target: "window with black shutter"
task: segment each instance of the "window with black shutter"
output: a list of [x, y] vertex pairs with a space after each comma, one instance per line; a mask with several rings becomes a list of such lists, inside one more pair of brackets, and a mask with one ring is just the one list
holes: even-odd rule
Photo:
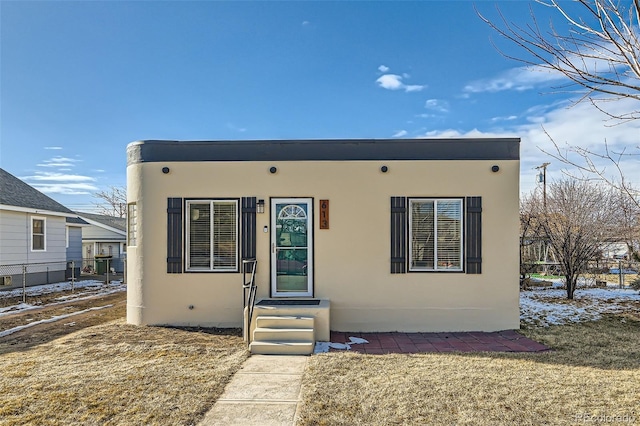
[[482, 206], [481, 197], [451, 198], [410, 198], [397, 196], [391, 198], [391, 274], [411, 272], [465, 272], [469, 274], [481, 274], [482, 225], [481, 220]]
[[182, 198], [168, 198], [167, 217], [167, 273], [182, 273], [182, 213], [183, 209], [182, 202]]
[[466, 272], [469, 274], [481, 274], [482, 256], [482, 225], [481, 221], [482, 207], [482, 198], [477, 197], [466, 197]]
[[256, 226], [256, 197], [243, 197], [241, 201], [242, 217], [242, 259], [256, 259], [256, 239], [257, 235]]
[[406, 216], [406, 197], [391, 197], [391, 274], [406, 273]]

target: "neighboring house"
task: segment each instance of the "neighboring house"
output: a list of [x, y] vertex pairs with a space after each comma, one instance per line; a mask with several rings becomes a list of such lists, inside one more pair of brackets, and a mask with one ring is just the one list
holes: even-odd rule
[[[275, 339], [266, 335], [273, 328], [279, 329], [274, 316], [282, 320], [280, 329], [309, 327], [285, 322], [309, 317], [312, 340], [329, 340], [329, 330], [370, 332], [489, 331], [519, 328], [519, 139], [467, 139], [251, 141], [142, 141], [129, 144], [127, 174], [129, 224], [127, 321], [131, 323], [230, 327], [247, 326], [242, 304], [242, 259], [257, 258], [258, 303], [246, 337], [256, 340], [255, 352], [261, 352], [258, 343]], [[280, 340], [297, 341], [303, 337], [287, 337]]]
[[83, 229], [82, 240], [82, 256], [86, 267], [90, 265], [93, 270], [97, 269], [94, 261], [95, 255], [102, 256], [112, 256], [109, 264], [117, 273], [122, 273], [124, 269], [124, 259], [126, 255], [126, 219], [112, 216], [103, 215], [81, 212], [75, 213], [90, 225]]
[[82, 228], [86, 223], [80, 220], [74, 212], [4, 170], [0, 168], [0, 284], [11, 283], [11, 287], [23, 286], [23, 271], [26, 271], [26, 285], [35, 285], [63, 281], [71, 274], [70, 262], [75, 261], [78, 273], [81, 260], [81, 244]]

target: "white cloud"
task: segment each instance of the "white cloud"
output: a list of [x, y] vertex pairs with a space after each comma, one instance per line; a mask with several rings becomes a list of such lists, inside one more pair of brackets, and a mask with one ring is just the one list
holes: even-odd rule
[[388, 72], [390, 68], [384, 65], [380, 65], [378, 68], [379, 71], [383, 73], [384, 73]]
[[522, 91], [529, 90], [544, 83], [566, 79], [561, 73], [552, 71], [541, 67], [518, 67], [506, 71], [493, 78], [473, 81], [465, 86], [464, 92], [468, 93], [497, 92], [509, 90]]
[[45, 160], [41, 163], [37, 164], [38, 167], [72, 167], [78, 162], [83, 160], [73, 159], [61, 156], [57, 156], [50, 159]]
[[32, 186], [40, 191], [44, 193], [54, 194], [73, 195], [88, 195], [98, 190], [96, 186], [90, 184], [78, 183], [62, 183], [58, 184], [33, 184]]
[[92, 177], [75, 174], [68, 174], [52, 172], [37, 172], [33, 175], [20, 178], [35, 188], [44, 193], [54, 194], [75, 195], [82, 195], [89, 194], [98, 190], [98, 187], [93, 184], [96, 179]]
[[44, 147], [45, 150], [61, 150], [64, 148], [57, 146], [51, 146], [47, 147]]
[[66, 182], [71, 181], [75, 182], [88, 181], [95, 181], [96, 179], [92, 177], [79, 175], [47, 172], [36, 172], [36, 174], [31, 176], [24, 177], [22, 179], [30, 181], [47, 181]]
[[519, 117], [515, 115], [509, 115], [511, 116], [493, 117], [490, 121], [492, 122], [511, 121], [515, 120]]
[[302, 22], [303, 27], [304, 26], [308, 26], [310, 23], [310, 22], [306, 20]]
[[[508, 126], [494, 128], [488, 131], [474, 129], [467, 131], [456, 129], [433, 130], [425, 133], [420, 137], [448, 138], [517, 137], [521, 138], [520, 155], [521, 160], [520, 187], [522, 193], [528, 193], [536, 187], [535, 177], [537, 172], [536, 167], [545, 162], [551, 163], [547, 170], [547, 180], [551, 181], [565, 177], [567, 172], [577, 174], [577, 170], [547, 155], [543, 151], [553, 153], [556, 149], [551, 137], [563, 152], [570, 146], [576, 146], [596, 152], [603, 152], [605, 140], [611, 153], [619, 153], [626, 149], [626, 153], [636, 155], [623, 157], [621, 165], [629, 182], [640, 186], [640, 150], [638, 146], [640, 131], [640, 119], [616, 125], [608, 120], [606, 116], [587, 103], [581, 103], [569, 108], [564, 104], [543, 105], [529, 109], [526, 113], [526, 122], [517, 123], [516, 120], [508, 120]], [[621, 113], [635, 108], [634, 101], [625, 99], [609, 105], [614, 113]], [[613, 164], [594, 158], [596, 166], [612, 177], [616, 176]]]
[[400, 130], [398, 131], [391, 136], [394, 138], [399, 138], [407, 135], [409, 133], [405, 130]]
[[235, 125], [232, 123], [227, 123], [227, 127], [232, 130], [234, 131], [241, 132], [241, 133], [246, 131], [248, 129], [241, 127], [239, 127]]
[[396, 90], [400, 89], [404, 86], [402, 82], [402, 77], [394, 74], [385, 74], [377, 79], [376, 81], [379, 85], [381, 87], [385, 89], [392, 90]]
[[405, 85], [404, 88], [406, 92], [412, 92], [424, 90], [423, 89], [427, 86], [423, 85]]
[[494, 138], [515, 137], [519, 136], [515, 133], [499, 132], [489, 132], [481, 131], [477, 129], [473, 129], [469, 131], [463, 131], [455, 129], [446, 129], [444, 130], [437, 130], [429, 131], [420, 136], [423, 138]]
[[399, 75], [393, 74], [385, 74], [380, 76], [376, 81], [380, 87], [389, 90], [405, 90], [405, 92], [415, 92], [420, 91], [426, 88], [426, 85], [405, 85], [402, 81], [404, 77]]
[[434, 99], [428, 99], [425, 103], [425, 108], [436, 111], [441, 113], [445, 113], [449, 112], [449, 106], [448, 102], [442, 100]]

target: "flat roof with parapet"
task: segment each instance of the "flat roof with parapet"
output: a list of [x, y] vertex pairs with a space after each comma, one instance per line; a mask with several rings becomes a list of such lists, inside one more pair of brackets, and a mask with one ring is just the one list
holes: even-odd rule
[[150, 140], [131, 142], [127, 148], [127, 165], [149, 162], [248, 161], [323, 161], [398, 160], [519, 160], [519, 138], [469, 138], [467, 139], [346, 139], [316, 140], [235, 140], [213, 141], [184, 141]]

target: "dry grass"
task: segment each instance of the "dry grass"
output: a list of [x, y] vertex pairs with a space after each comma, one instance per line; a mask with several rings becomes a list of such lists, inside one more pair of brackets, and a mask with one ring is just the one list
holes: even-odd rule
[[603, 416], [626, 415], [632, 424], [640, 424], [640, 319], [630, 316], [606, 316], [601, 321], [523, 331], [527, 336], [553, 347], [553, 351], [541, 353], [450, 353], [407, 355], [365, 355], [353, 353], [330, 353], [311, 357], [303, 383], [303, 402], [299, 425], [358, 425], [439, 424], [506, 425], [583, 424], [578, 415]]
[[87, 328], [42, 344], [10, 348], [5, 346], [0, 358], [0, 396], [0, 425], [21, 425], [25, 424], [54, 425], [82, 424], [89, 425], [193, 424], [199, 420], [221, 394], [224, 387], [248, 355], [239, 332], [185, 330], [155, 327], [139, 327], [126, 324], [123, 319]]

